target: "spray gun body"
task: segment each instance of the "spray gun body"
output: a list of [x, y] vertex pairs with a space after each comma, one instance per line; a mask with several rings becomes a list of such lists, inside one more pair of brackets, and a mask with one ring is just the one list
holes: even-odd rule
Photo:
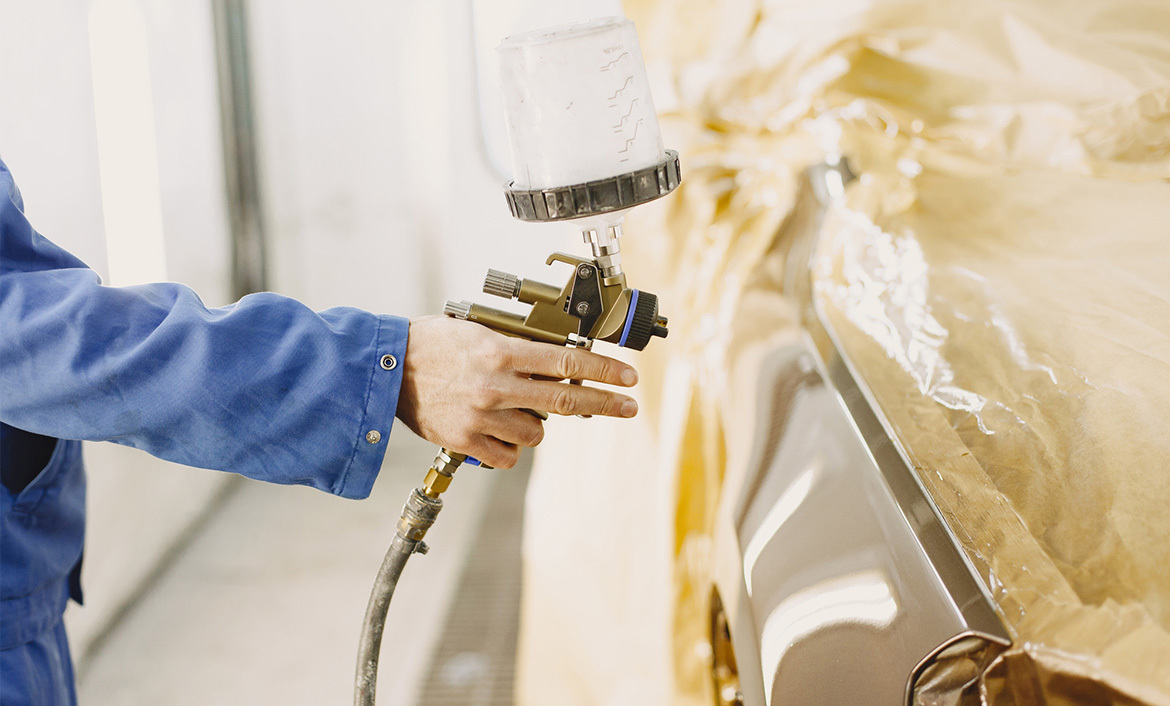
[[[449, 316], [482, 324], [502, 334], [558, 345], [591, 348], [593, 340], [602, 340], [641, 351], [652, 337], [666, 337], [668, 320], [658, 314], [657, 296], [627, 287], [624, 273], [603, 277], [603, 264], [596, 259], [581, 258], [563, 253], [553, 253], [545, 264], [564, 263], [572, 266], [572, 274], [561, 288], [538, 281], [522, 279], [499, 270], [489, 270], [483, 288], [485, 293], [531, 305], [527, 316], [466, 301], [448, 301], [444, 311]], [[423, 493], [434, 500], [449, 487], [455, 470], [470, 459], [466, 455], [444, 448], [439, 451], [424, 482]], [[549, 416], [544, 411], [524, 410], [544, 420]]]
[[590, 347], [594, 340], [602, 340], [641, 351], [652, 336], [666, 337], [668, 320], [658, 315], [657, 296], [627, 287], [624, 274], [603, 278], [601, 264], [595, 259], [582, 258], [562, 253], [549, 255], [547, 263], [561, 262], [571, 265], [574, 272], [562, 288], [532, 280], [525, 280], [497, 270], [489, 270], [484, 288], [485, 292], [505, 298], [517, 300], [532, 307], [526, 316], [466, 301], [448, 302], [444, 312], [457, 318], [478, 322], [505, 334], [554, 344]]
[[[564, 263], [572, 266], [572, 274], [561, 288], [538, 281], [522, 279], [499, 270], [489, 270], [483, 287], [485, 293], [531, 305], [527, 316], [466, 301], [448, 301], [444, 310], [448, 316], [479, 323], [503, 334], [557, 345], [590, 348], [594, 340], [602, 340], [641, 351], [652, 337], [666, 337], [668, 320], [658, 314], [657, 296], [627, 287], [625, 275], [620, 272], [604, 278], [602, 261], [553, 252], [545, 264]], [[449, 487], [455, 471], [463, 463], [481, 464], [463, 454], [444, 448], [438, 452], [421, 489], [428, 498], [436, 499]], [[542, 419], [548, 419], [546, 411], [524, 410]]]

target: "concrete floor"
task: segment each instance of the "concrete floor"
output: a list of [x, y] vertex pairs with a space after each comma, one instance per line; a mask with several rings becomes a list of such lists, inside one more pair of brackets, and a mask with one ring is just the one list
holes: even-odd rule
[[[345, 501], [311, 489], [249, 482], [231, 496], [152, 588], [79, 668], [79, 699], [87, 706], [270, 704], [316, 706], [351, 702], [357, 641], [370, 587], [409, 491], [421, 481], [436, 449], [398, 428], [370, 500]], [[414, 704], [443, 625], [449, 604], [497, 474], [506, 472], [467, 468], [444, 497], [447, 506], [427, 538], [431, 553], [411, 559], [395, 597], [388, 619], [378, 686], [379, 704]]]

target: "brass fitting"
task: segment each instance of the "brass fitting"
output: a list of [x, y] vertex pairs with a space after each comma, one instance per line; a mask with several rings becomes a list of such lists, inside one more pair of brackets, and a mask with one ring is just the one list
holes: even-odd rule
[[446, 492], [452, 482], [453, 476], [439, 473], [432, 467], [428, 472], [423, 485], [424, 492], [428, 497], [437, 498], [441, 493]]
[[437, 454], [428, 472], [421, 489], [428, 498], [435, 499], [449, 488], [456, 470], [467, 459], [466, 455], [443, 448]]

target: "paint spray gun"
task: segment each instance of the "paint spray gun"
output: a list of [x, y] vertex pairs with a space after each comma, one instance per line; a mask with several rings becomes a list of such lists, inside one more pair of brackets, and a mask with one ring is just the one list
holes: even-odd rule
[[[667, 195], [681, 183], [678, 154], [664, 148], [633, 23], [619, 16], [516, 35], [504, 40], [498, 50], [513, 165], [513, 180], [504, 191], [513, 216], [527, 222], [575, 221], [591, 251], [591, 258], [554, 252], [545, 264], [569, 264], [568, 280], [560, 287], [489, 269], [482, 291], [531, 306], [526, 316], [466, 301], [446, 302], [446, 315], [483, 324], [500, 333], [558, 345], [590, 348], [596, 339], [641, 351], [653, 337], [667, 336], [667, 319], [659, 315], [657, 296], [628, 286], [621, 262], [620, 240], [624, 215], [631, 208]], [[365, 618], [356, 674], [354, 704], [373, 706], [382, 633], [389, 604], [405, 563], [412, 554], [428, 551], [423, 539], [442, 507], [441, 494], [447, 490], [459, 465], [481, 465], [475, 459], [445, 448], [439, 451], [422, 485], [410, 494], [372, 591]], [[527, 410], [544, 419], [547, 413]]]

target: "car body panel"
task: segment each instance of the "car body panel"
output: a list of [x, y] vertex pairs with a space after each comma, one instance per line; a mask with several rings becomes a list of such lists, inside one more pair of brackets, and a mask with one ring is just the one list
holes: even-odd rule
[[[779, 344], [760, 359], [752, 448], [737, 492], [725, 499], [719, 549], [737, 553], [739, 576], [717, 571], [717, 590], [726, 597], [734, 648], [739, 656], [741, 688], [745, 704], [907, 704], [915, 676], [933, 654], [963, 638], [974, 636], [995, 644], [1010, 645], [1010, 638], [986, 594], [862, 384], [838, 349], [833, 335], [809, 303], [804, 321], [805, 333]], [[810, 171], [803, 196], [824, 205], [831, 190], [813, 186], [847, 181], [848, 171], [840, 168]], [[810, 220], [806, 237], [815, 238], [820, 218]]]

